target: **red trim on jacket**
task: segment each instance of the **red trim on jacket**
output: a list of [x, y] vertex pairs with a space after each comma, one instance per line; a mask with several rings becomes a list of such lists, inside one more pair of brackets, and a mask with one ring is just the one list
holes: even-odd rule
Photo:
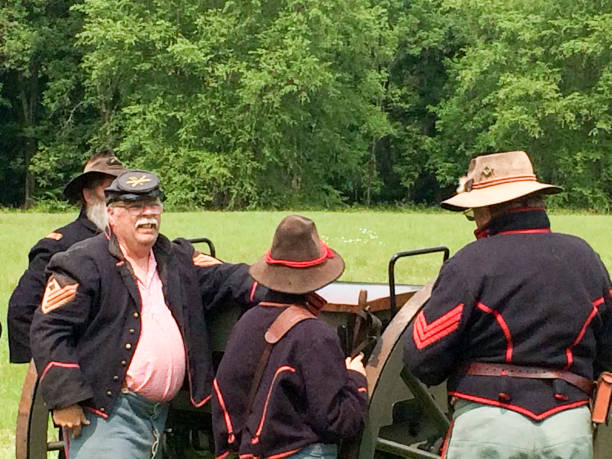
[[413, 339], [416, 346], [419, 350], [424, 348], [455, 331], [459, 326], [464, 306], [462, 302], [440, 317], [429, 324], [427, 322], [422, 309], [416, 318], [413, 330]]
[[63, 427], [62, 426], [62, 431], [63, 435], [62, 435], [64, 442], [64, 452], [66, 459], [70, 459], [70, 453], [69, 455], [70, 449], [70, 433], [67, 428]]
[[227, 457], [231, 452], [232, 451], [227, 451], [219, 455], [217, 455], [216, 454], [215, 459], [223, 459]]
[[84, 406], [83, 408], [89, 411], [98, 416], [102, 417], [102, 418], [106, 419], [110, 416], [108, 414], [100, 410], [88, 406]]
[[573, 363], [573, 357], [572, 348], [578, 344], [583, 338], [585, 333], [588, 326], [595, 316], [597, 314], [599, 306], [604, 303], [604, 299], [605, 298], [601, 297], [596, 300], [592, 302], [593, 308], [580, 330], [575, 340], [571, 345], [566, 348], [566, 354], [567, 362], [565, 366], [564, 365], [564, 370], [568, 370]]
[[223, 416], [228, 434], [228, 443], [231, 444], [235, 442], [235, 438], [234, 431], [230, 416], [226, 408], [225, 402], [220, 390], [217, 379], [215, 377], [213, 380], [213, 387], [216, 394], [219, 405], [223, 413]]
[[[283, 452], [268, 456], [263, 456], [267, 459], [279, 459], [287, 457], [292, 455], [298, 452], [304, 448], [298, 448], [296, 449], [291, 450], [284, 452]], [[252, 454], [248, 453], [244, 454], [240, 454], [238, 459], [261, 459], [261, 456], [256, 456]]]
[[505, 357], [506, 362], [510, 362], [512, 360], [513, 348], [513, 343], [511, 334], [508, 326], [502, 315], [499, 311], [492, 309], [483, 303], [479, 302], [475, 305], [485, 313], [492, 314], [500, 327], [505, 336], [507, 343]]
[[445, 459], [446, 454], [450, 440], [452, 430], [454, 423], [454, 419], [451, 419], [449, 426], [446, 432], [442, 447], [440, 453], [441, 459]]
[[45, 376], [50, 369], [55, 366], [57, 367], [66, 368], [80, 368], [79, 364], [75, 363], [68, 363], [64, 362], [50, 361], [46, 366], [40, 376], [39, 381], [42, 381]]
[[296, 372], [295, 368], [285, 365], [278, 368], [274, 374], [268, 391], [262, 412], [261, 418], [257, 429], [254, 436], [251, 440], [251, 444], [256, 444], [259, 442], [259, 438], [263, 429], [265, 419], [266, 415], [271, 394], [274, 388], [274, 384], [279, 374], [286, 372], [290, 372], [294, 373]]
[[552, 415], [565, 410], [582, 406], [589, 404], [589, 400], [582, 400], [563, 405], [558, 406], [538, 414], [536, 414], [529, 410], [517, 405], [502, 402], [468, 394], [453, 391], [449, 391], [448, 395], [471, 401], [478, 403], [505, 408], [509, 410], [517, 412], [537, 421], [540, 421]]
[[251, 288], [249, 296], [249, 301], [254, 301], [255, 293], [257, 289], [258, 285], [258, 281], [254, 281]]
[[536, 228], [532, 229], [512, 230], [498, 232], [497, 234], [501, 235], [518, 234], [542, 234], [551, 233], [551, 232], [550, 228]]
[[188, 379], [189, 391], [189, 397], [190, 401], [194, 407], [199, 408], [207, 403], [211, 398], [212, 394], [206, 395], [200, 402], [196, 402], [193, 397], [193, 387], [191, 379], [191, 374], [187, 347], [184, 341], [183, 344], [185, 351], [187, 366], [186, 371]]

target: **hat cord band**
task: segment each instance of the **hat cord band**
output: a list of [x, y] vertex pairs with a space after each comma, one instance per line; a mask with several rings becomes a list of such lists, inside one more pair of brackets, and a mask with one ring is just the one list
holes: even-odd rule
[[281, 265], [293, 268], [306, 268], [315, 266], [319, 265], [323, 263], [329, 258], [333, 258], [334, 254], [332, 250], [324, 243], [320, 241], [322, 250], [322, 254], [320, 257], [310, 260], [299, 261], [279, 259], [273, 258], [271, 255], [271, 249], [268, 250], [264, 256], [264, 260], [267, 264], [272, 265]]
[[525, 175], [521, 176], [516, 176], [490, 180], [478, 183], [472, 183], [472, 189], [484, 188], [497, 185], [509, 183], [531, 181], [536, 181], [536, 175]]

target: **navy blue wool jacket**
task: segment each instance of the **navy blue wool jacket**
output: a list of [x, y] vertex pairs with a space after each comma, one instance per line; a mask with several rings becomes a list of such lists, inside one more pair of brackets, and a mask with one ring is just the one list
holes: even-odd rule
[[29, 332], [34, 313], [40, 304], [46, 281], [45, 268], [53, 255], [66, 250], [75, 243], [94, 236], [100, 233], [99, 229], [87, 218], [83, 209], [77, 219], [65, 226], [57, 229], [36, 243], [29, 252], [29, 264], [27, 269], [23, 274], [11, 296], [9, 302], [7, 319], [10, 357], [10, 363], [25, 363], [30, 361], [31, 355], [29, 340]]
[[[79, 403], [102, 417], [108, 416], [119, 393], [137, 344], [141, 329], [140, 314], [142, 306], [137, 284], [129, 264], [124, 258], [114, 237], [101, 234], [74, 245], [68, 250], [54, 256], [48, 266], [49, 279], [46, 292], [53, 301], [44, 302], [36, 311], [31, 329], [32, 352], [40, 380], [43, 397], [50, 409], [60, 408]], [[192, 405], [201, 406], [210, 399], [213, 370], [206, 323], [207, 312], [233, 302], [250, 307], [257, 302], [258, 290], [249, 274], [247, 265], [226, 263], [210, 266], [199, 265], [200, 254], [184, 238], [171, 242], [160, 234], [153, 248], [166, 303], [178, 325], [184, 342], [187, 356], [187, 379]]]
[[544, 211], [527, 209], [497, 218], [488, 226], [485, 236], [466, 246], [445, 263], [433, 288], [431, 297], [409, 326], [404, 344], [404, 362], [416, 376], [428, 385], [438, 384], [446, 379], [449, 395], [462, 399], [505, 408], [521, 413], [535, 420], [541, 420], [560, 411], [588, 404], [589, 395], [563, 380], [467, 375], [458, 370], [464, 363], [479, 362], [535, 366], [568, 371], [590, 379], [596, 378], [601, 370], [612, 370], [612, 302], [609, 275], [597, 254], [581, 238], [551, 232], [548, 217]]
[[259, 305], [246, 312], [233, 329], [214, 382], [213, 411], [213, 427], [217, 457], [225, 457], [232, 451], [239, 452], [241, 458], [286, 457], [313, 443], [333, 443], [355, 434], [362, 428], [366, 412], [367, 393], [365, 377], [354, 371], [347, 370], [338, 337], [331, 326], [318, 319], [304, 320], [293, 327], [273, 348], [249, 413], [245, 413], [248, 396], [255, 372], [265, 347], [264, 334], [271, 324], [286, 307], [279, 307]]

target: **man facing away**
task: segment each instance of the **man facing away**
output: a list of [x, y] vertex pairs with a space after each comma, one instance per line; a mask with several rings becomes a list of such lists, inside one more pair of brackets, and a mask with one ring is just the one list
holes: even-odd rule
[[30, 326], [35, 310], [39, 307], [45, 285], [45, 267], [54, 254], [67, 250], [72, 244], [96, 235], [105, 229], [107, 219], [104, 189], [110, 185], [113, 179], [125, 171], [121, 163], [110, 150], [105, 149], [92, 156], [85, 165], [82, 173], [72, 179], [64, 188], [64, 196], [71, 202], [80, 204], [81, 210], [76, 220], [54, 231], [39, 241], [29, 252], [29, 264], [19, 281], [9, 300], [7, 319], [10, 355], [10, 363], [28, 363], [31, 358], [29, 339]]
[[168, 403], [178, 392], [187, 378], [191, 403], [198, 408], [210, 399], [212, 368], [205, 318], [206, 312], [232, 300], [248, 306], [255, 298], [257, 288], [249, 274], [247, 265], [222, 263], [197, 251], [185, 240], [170, 241], [159, 232], [163, 207], [158, 177], [148, 171], [130, 170], [117, 177], [105, 191], [109, 226], [108, 231], [74, 245], [67, 251], [53, 257], [48, 266], [49, 277], [40, 308], [36, 311], [31, 331], [32, 352], [39, 374], [43, 397], [53, 413], [54, 422], [65, 429], [65, 449], [69, 458], [142, 458], [159, 457], [159, 443], [168, 412]]
[[589, 407], [593, 379], [602, 371], [612, 369], [612, 302], [609, 275], [597, 254], [581, 238], [552, 232], [544, 205], [545, 195], [561, 191], [560, 187], [538, 182], [527, 154], [520, 151], [479, 156], [471, 161], [467, 176], [462, 178], [456, 195], [441, 204], [449, 210], [465, 210], [476, 223], [476, 241], [466, 246], [444, 264], [434, 285], [431, 297], [409, 326], [404, 344], [404, 362], [414, 375], [430, 386], [445, 381], [454, 411], [443, 454], [447, 458], [495, 457], [500, 458], [587, 458], [592, 456], [592, 437]]
[[245, 458], [333, 459], [337, 457], [337, 442], [358, 433], [363, 426], [367, 408], [367, 390], [362, 355], [345, 359], [336, 330], [316, 317], [322, 304], [314, 300], [314, 291], [337, 279], [344, 270], [343, 258], [320, 240], [314, 222], [300, 215], [292, 215], [283, 219], [276, 230], [271, 249], [249, 269], [253, 278], [270, 289], [265, 300], [245, 313], [233, 328], [214, 382], [213, 425], [217, 458], [225, 458], [233, 452]]

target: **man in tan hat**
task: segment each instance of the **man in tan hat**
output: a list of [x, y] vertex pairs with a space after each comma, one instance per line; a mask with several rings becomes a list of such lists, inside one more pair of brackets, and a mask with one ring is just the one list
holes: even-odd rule
[[476, 241], [466, 246], [445, 263], [433, 288], [431, 297], [409, 326], [404, 344], [404, 363], [424, 384], [435, 385], [446, 380], [453, 407], [453, 421], [445, 442], [445, 458], [493, 457], [500, 458], [587, 458], [592, 456], [592, 439], [589, 403], [594, 379], [603, 370], [612, 369], [612, 302], [609, 276], [599, 257], [583, 240], [573, 236], [552, 232], [544, 205], [545, 195], [562, 191], [559, 187], [537, 181], [527, 154], [520, 151], [479, 156], [471, 161], [467, 176], [461, 179], [458, 194], [442, 202], [442, 206], [451, 210], [462, 210], [476, 222]]
[[73, 203], [80, 203], [81, 210], [76, 220], [52, 232], [36, 243], [29, 253], [29, 265], [22, 276], [9, 301], [7, 322], [8, 322], [10, 361], [14, 363], [26, 363], [30, 361], [31, 355], [29, 340], [29, 330], [34, 312], [40, 304], [45, 284], [45, 268], [53, 255], [66, 250], [76, 242], [92, 237], [104, 230], [107, 221], [104, 189], [119, 175], [125, 170], [111, 150], [105, 149], [91, 156], [84, 167], [83, 172], [71, 180], [64, 188], [64, 196]]
[[362, 356], [345, 359], [335, 329], [315, 317], [322, 306], [313, 292], [338, 278], [344, 270], [343, 258], [320, 240], [314, 222], [302, 216], [292, 215], [282, 220], [275, 233], [271, 249], [249, 269], [252, 277], [270, 290], [264, 301], [245, 313], [233, 329], [214, 382], [213, 425], [217, 457], [224, 457], [234, 451], [245, 457], [335, 458], [338, 454], [336, 444], [340, 439], [356, 434], [363, 425], [366, 410], [367, 390]]

